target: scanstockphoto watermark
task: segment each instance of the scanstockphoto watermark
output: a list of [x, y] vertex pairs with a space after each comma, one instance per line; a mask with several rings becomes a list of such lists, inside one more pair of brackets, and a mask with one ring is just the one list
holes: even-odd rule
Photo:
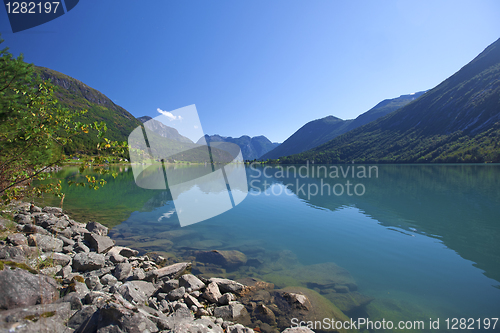
[[322, 196], [363, 196], [366, 192], [366, 187], [363, 181], [369, 179], [379, 177], [378, 166], [356, 165], [315, 165], [307, 161], [305, 165], [299, 166], [292, 165], [286, 166], [266, 166], [262, 168], [259, 163], [254, 163], [250, 164], [250, 190], [249, 194], [255, 196], [264, 193], [264, 195], [280, 195], [284, 193], [291, 196], [296, 195], [309, 198], [319, 195]]

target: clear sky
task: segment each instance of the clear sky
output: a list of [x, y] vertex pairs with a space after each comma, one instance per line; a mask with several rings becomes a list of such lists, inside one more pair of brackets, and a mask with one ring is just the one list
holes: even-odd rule
[[0, 8], [0, 33], [13, 54], [24, 53], [26, 61], [56, 70], [75, 78], [100, 91], [137, 117], [147, 115], [154, 117], [159, 115], [157, 109], [168, 111], [195, 104], [205, 133], [236, 137], [243, 135], [266, 135], [270, 140], [281, 142], [307, 122], [330, 115], [346, 119], [354, 118], [384, 99], [432, 88], [461, 68], [500, 36], [500, 0], [476, 0], [469, 1], [451, 0], [384, 1], [313, 0], [181, 1], [161, 0], [81, 0], [75, 8], [59, 18], [37, 27], [13, 34], [9, 25], [5, 7]]

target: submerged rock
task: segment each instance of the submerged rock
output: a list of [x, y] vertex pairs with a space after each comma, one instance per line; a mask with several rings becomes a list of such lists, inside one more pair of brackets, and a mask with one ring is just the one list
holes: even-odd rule
[[246, 264], [247, 258], [245, 254], [239, 251], [234, 250], [228, 251], [222, 251], [214, 250], [212, 251], [206, 251], [198, 252], [196, 256], [196, 260], [201, 262], [219, 265], [225, 267], [231, 267], [240, 266]]

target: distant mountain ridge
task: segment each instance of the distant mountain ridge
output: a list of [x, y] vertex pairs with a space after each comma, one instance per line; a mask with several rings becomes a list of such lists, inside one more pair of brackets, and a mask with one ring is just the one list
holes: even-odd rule
[[368, 111], [360, 115], [356, 119], [350, 120], [343, 120], [333, 116], [329, 116], [309, 122], [303, 126], [293, 134], [278, 147], [265, 154], [261, 158], [262, 160], [271, 159], [276, 159], [281, 157], [300, 153], [316, 147], [356, 128], [366, 124], [400, 108], [426, 93], [422, 91], [415, 93], [401, 96], [396, 98], [384, 100]]
[[199, 139], [197, 143], [200, 144], [204, 143], [204, 141], [209, 144], [211, 142], [228, 142], [233, 143], [239, 146], [241, 150], [242, 154], [244, 160], [252, 160], [260, 158], [261, 156], [274, 148], [280, 144], [278, 143], [273, 143], [268, 139], [264, 136], [248, 137], [250, 136], [245, 135], [238, 138], [225, 137], [218, 135], [206, 135]]
[[475, 58], [453, 75], [419, 98], [396, 111], [363, 126], [357, 128], [309, 151], [281, 159], [282, 163], [302, 163], [308, 160], [314, 160], [318, 163], [346, 163], [354, 161], [360, 163], [402, 163], [433, 162], [443, 163], [462, 162], [500, 162], [500, 38]]
[[174, 128], [167, 126], [160, 122], [155, 120], [148, 116], [137, 117], [138, 121], [139, 120], [151, 131], [156, 133], [162, 137], [170, 139], [176, 141], [186, 143], [193, 143], [193, 141], [188, 138], [183, 136]]

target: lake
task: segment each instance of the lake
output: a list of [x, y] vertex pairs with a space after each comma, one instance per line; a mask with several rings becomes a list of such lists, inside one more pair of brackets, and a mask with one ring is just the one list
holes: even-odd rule
[[[236, 278], [250, 276], [274, 283], [277, 288], [293, 285], [307, 287], [316, 291], [334, 303], [350, 317], [368, 317], [372, 320], [412, 321], [423, 320], [429, 332], [429, 319], [440, 320], [440, 331], [446, 331], [446, 318], [453, 318], [472, 318], [484, 324], [484, 318], [497, 318], [500, 314], [500, 165], [388, 165], [366, 166], [355, 165], [329, 166], [298, 166], [246, 167], [248, 190], [246, 198], [234, 208], [202, 222], [180, 227], [171, 191], [143, 189], [135, 185], [131, 167], [115, 167], [119, 173], [116, 179], [107, 176], [108, 184], [97, 191], [76, 187], [65, 188], [64, 208], [77, 220], [84, 222], [95, 220], [112, 227], [110, 234], [119, 244], [136, 248], [144, 252], [156, 251], [175, 260], [193, 260], [198, 250], [239, 250], [247, 256], [248, 264], [235, 268], [209, 271], [207, 267], [194, 265], [193, 272]], [[339, 272], [347, 274], [356, 284], [348, 293], [336, 287], [334, 279]], [[207, 166], [176, 167], [184, 176], [197, 175]], [[76, 168], [66, 168], [55, 175], [59, 178], [80, 177]], [[44, 203], [58, 205], [60, 200], [46, 198]]]

